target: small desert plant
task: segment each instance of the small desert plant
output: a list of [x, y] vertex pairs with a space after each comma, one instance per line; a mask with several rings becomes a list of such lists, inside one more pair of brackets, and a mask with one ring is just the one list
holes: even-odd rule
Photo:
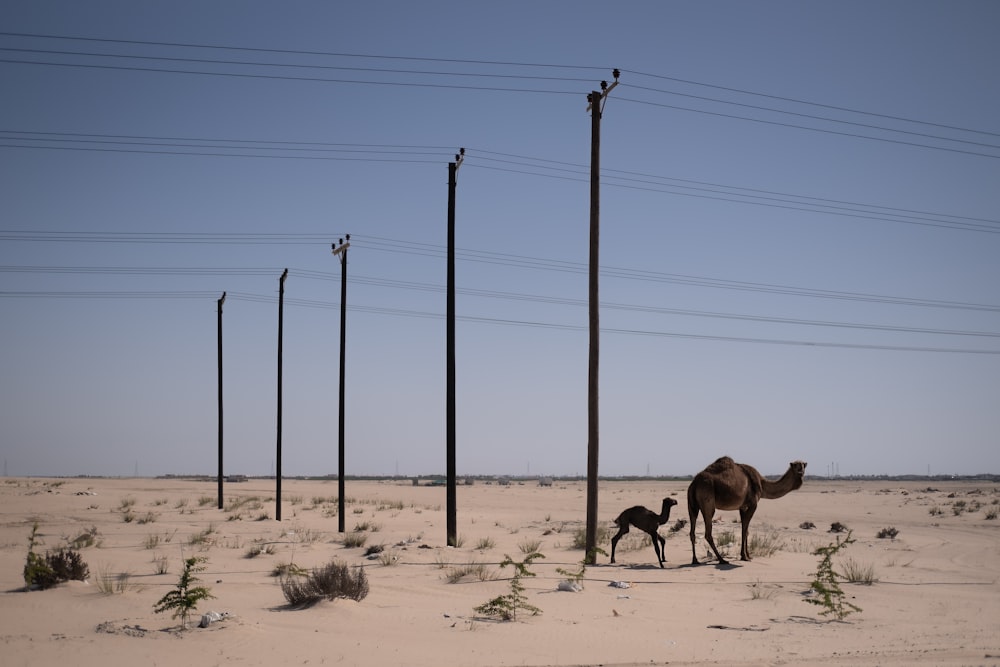
[[399, 555], [397, 551], [393, 550], [386, 550], [378, 553], [378, 560], [380, 564], [386, 567], [396, 565], [399, 561]]
[[893, 527], [888, 527], [880, 530], [877, 534], [877, 538], [882, 539], [888, 538], [895, 539], [899, 531]]
[[186, 629], [188, 616], [195, 611], [199, 602], [206, 599], [215, 598], [207, 587], [194, 585], [200, 581], [194, 574], [204, 570], [206, 559], [202, 557], [189, 557], [184, 562], [184, 566], [176, 588], [165, 594], [154, 606], [154, 612], [159, 613], [167, 611], [173, 611], [172, 617], [181, 619], [181, 629]]
[[771, 599], [777, 592], [775, 588], [771, 587], [765, 587], [758, 578], [754, 583], [749, 585], [752, 600], [764, 600]]
[[145, 524], [152, 523], [156, 521], [159, 515], [155, 513], [150, 511], [144, 515], [137, 518], [136, 521], [139, 524]]
[[[739, 539], [734, 530], [729, 529], [722, 530], [714, 534], [714, 540], [719, 553], [725, 558], [730, 557], [732, 548], [738, 544]], [[706, 555], [711, 558], [715, 556], [706, 548]]]
[[523, 610], [535, 615], [541, 613], [540, 609], [528, 603], [521, 580], [525, 576], [537, 576], [528, 569], [534, 560], [545, 557], [542, 554], [535, 552], [527, 555], [521, 562], [516, 562], [506, 555], [500, 565], [501, 569], [509, 565], [513, 567], [515, 572], [510, 581], [510, 592], [492, 599], [474, 608], [476, 612], [489, 616], [494, 616], [506, 621], [515, 620], [518, 610]]
[[145, 549], [151, 550], [159, 546], [161, 539], [159, 535], [155, 534], [148, 534], [145, 539], [143, 545]]
[[932, 516], [939, 516], [943, 514], [943, 510], [939, 506], [935, 505], [929, 509], [929, 514]]
[[85, 531], [73, 539], [68, 541], [70, 547], [77, 550], [99, 544], [99, 532], [96, 526], [92, 526], [91, 528]]
[[279, 577], [304, 576], [308, 574], [307, 570], [298, 565], [293, 562], [277, 564], [272, 571], [270, 576]]
[[188, 543], [193, 546], [199, 545], [206, 546], [210, 546], [212, 542], [211, 535], [217, 531], [213, 523], [209, 525], [209, 526], [200, 532], [195, 534], [190, 537]]
[[772, 556], [779, 551], [784, 548], [785, 544], [777, 530], [769, 527], [764, 531], [757, 531], [752, 534], [749, 539], [748, 549], [753, 556], [768, 557]]
[[965, 512], [966, 506], [966, 501], [962, 500], [958, 500], [954, 502], [952, 508], [954, 516], [959, 516]]
[[[586, 549], [586, 528], [582, 527], [575, 530], [573, 534], [573, 539], [572, 548], [581, 550]], [[608, 526], [600, 525], [597, 528], [596, 543], [601, 544], [609, 541], [611, 536]]]
[[838, 533], [849, 532], [848, 527], [840, 522], [833, 522], [828, 532], [834, 533]]
[[588, 562], [592, 563], [596, 562], [596, 554], [607, 555], [605, 551], [599, 547], [594, 547], [588, 555], [579, 564], [579, 570], [569, 570], [559, 567], [556, 568], [556, 572], [566, 577], [568, 581], [577, 584], [582, 590], [582, 582], [585, 576], [586, 570], [586, 566]]
[[476, 547], [477, 550], [483, 551], [491, 549], [495, 547], [495, 541], [489, 537], [479, 538]]
[[457, 534], [453, 540], [449, 538], [449, 546], [456, 548], [462, 548], [465, 542], [465, 538], [462, 534]]
[[538, 552], [541, 546], [541, 540], [524, 538], [518, 545], [519, 549], [522, 553], [527, 554]]
[[46, 561], [53, 572], [57, 581], [65, 581], [72, 580], [85, 581], [89, 576], [89, 568], [77, 551], [70, 549], [60, 549], [55, 552], [46, 554]]
[[203, 507], [212, 504], [216, 502], [216, 498], [214, 496], [204, 495], [199, 497], [198, 502], [199, 507]]
[[815, 529], [816, 527], [815, 523], [811, 521], [804, 521], [799, 526], [800, 529], [807, 530]]
[[685, 528], [688, 522], [686, 519], [676, 519], [675, 523], [670, 526], [668, 530], [668, 534], [674, 534]]
[[849, 531], [847, 535], [842, 541], [838, 535], [835, 542], [823, 547], [817, 548], [813, 555], [822, 556], [817, 569], [814, 579], [811, 583], [810, 588], [819, 598], [806, 598], [806, 602], [823, 607], [823, 611], [819, 612], [821, 616], [834, 615], [839, 621], [850, 614], [856, 612], [862, 612], [861, 608], [845, 600], [845, 595], [837, 580], [844, 577], [833, 569], [832, 558], [842, 549], [854, 542]]
[[367, 535], [362, 532], [348, 532], [343, 539], [343, 544], [345, 548], [363, 547], [367, 539]]
[[43, 590], [54, 586], [59, 583], [70, 580], [86, 580], [89, 575], [89, 569], [77, 551], [70, 549], [61, 549], [53, 553], [47, 553], [43, 556], [35, 552], [35, 548], [41, 543], [38, 532], [39, 524], [35, 522], [29, 537], [29, 550], [23, 572], [26, 590], [36, 587]]
[[123, 594], [129, 590], [131, 586], [131, 573], [127, 571], [118, 573], [112, 573], [108, 568], [101, 568], [96, 580], [96, 584], [98, 589], [101, 593], [106, 595]]
[[984, 517], [987, 520], [995, 520], [998, 515], [998, 510], [995, 508], [991, 508], [986, 511]]
[[[447, 582], [451, 584], [457, 583], [466, 577], [471, 575], [482, 582], [496, 579], [496, 573], [485, 564], [477, 561], [473, 561], [469, 563], [461, 564], [452, 567], [448, 567], [444, 577]], [[449, 564], [439, 561], [438, 568], [445, 568]]]
[[295, 532], [295, 536], [298, 542], [304, 544], [313, 544], [320, 541], [325, 537], [323, 532], [307, 528], [296, 530]]
[[169, 570], [168, 560], [166, 556], [153, 557], [154, 570], [155, 574], [161, 575], [163, 574], [167, 574]]
[[867, 585], [871, 585], [878, 581], [874, 570], [874, 566], [870, 564], [862, 564], [852, 558], [846, 558], [842, 565], [843, 573], [843, 577], [847, 582]]
[[249, 559], [254, 558], [263, 554], [266, 555], [273, 555], [277, 550], [274, 544], [264, 544], [258, 543], [250, 546], [244, 556]]
[[363, 567], [359, 568], [353, 573], [347, 564], [332, 562], [325, 566], [313, 569], [307, 576], [282, 576], [280, 583], [284, 595], [289, 605], [296, 607], [309, 606], [323, 599], [332, 600], [339, 598], [347, 598], [359, 601], [368, 595], [369, 589], [368, 581]]

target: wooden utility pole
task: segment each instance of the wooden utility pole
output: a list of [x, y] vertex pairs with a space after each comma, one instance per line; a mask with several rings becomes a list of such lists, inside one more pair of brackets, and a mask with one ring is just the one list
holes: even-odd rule
[[457, 501], [456, 456], [456, 385], [455, 342], [455, 202], [457, 182], [457, 172], [464, 158], [465, 149], [461, 148], [454, 161], [448, 164], [449, 179], [448, 184], [447, 237], [448, 248], [447, 255], [446, 360], [446, 514], [447, 546], [457, 546]]
[[601, 91], [593, 91], [588, 95], [589, 107], [592, 117], [590, 213], [589, 294], [589, 324], [588, 427], [587, 505], [585, 547], [585, 563], [593, 565], [596, 560], [598, 504], [599, 430], [598, 372], [599, 368], [599, 299], [598, 295], [599, 275], [599, 208], [600, 186], [600, 124], [604, 103], [608, 94], [617, 85], [620, 72], [616, 68], [613, 72], [615, 82], [609, 87], [606, 81], [601, 81]]
[[222, 510], [224, 506], [223, 491], [223, 391], [223, 322], [222, 316], [223, 312], [223, 304], [227, 295], [224, 291], [217, 303], [218, 308], [217, 315], [217, 341], [218, 379], [217, 383], [218, 389], [218, 479], [217, 483], [218, 509]]
[[279, 284], [278, 345], [277, 378], [277, 437], [276, 460], [276, 520], [281, 522], [281, 514], [282, 448], [282, 373], [283, 341], [283, 317], [284, 285], [288, 272], [287, 267], [280, 276]]
[[346, 298], [347, 276], [347, 250], [350, 245], [350, 235], [346, 234], [346, 242], [341, 238], [338, 245], [332, 245], [332, 251], [334, 255], [340, 255], [342, 268], [341, 294], [340, 351], [339, 388], [338, 467], [338, 529], [340, 533], [345, 533], [345, 402], [345, 372], [346, 350]]

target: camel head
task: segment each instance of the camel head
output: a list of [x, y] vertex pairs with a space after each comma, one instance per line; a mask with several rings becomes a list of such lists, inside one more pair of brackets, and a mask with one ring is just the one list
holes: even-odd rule
[[790, 462], [789, 466], [791, 471], [796, 475], [801, 478], [804, 474], [805, 469], [807, 465], [807, 462], [798, 460]]

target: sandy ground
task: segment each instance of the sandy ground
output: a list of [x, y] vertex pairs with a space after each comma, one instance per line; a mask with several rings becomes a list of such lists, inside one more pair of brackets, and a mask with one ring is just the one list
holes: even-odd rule
[[[1000, 665], [1000, 518], [1000, 489], [990, 483], [807, 481], [803, 488], [779, 500], [762, 500], [750, 533], [780, 547], [774, 553], [724, 567], [709, 560], [699, 521], [698, 567], [692, 567], [687, 528], [671, 534], [676, 519], [687, 517], [686, 482], [606, 482], [599, 491], [602, 527], [625, 508], [638, 503], [656, 509], [667, 494], [679, 500], [661, 534], [667, 535], [665, 569], [658, 568], [652, 548], [635, 529], [619, 545], [616, 566], [603, 556], [585, 571], [582, 592], [559, 592], [560, 569], [577, 570], [584, 554], [572, 544], [585, 519], [586, 485], [581, 482], [461, 485], [458, 492], [459, 548], [446, 547], [445, 489], [402, 482], [347, 482], [346, 533], [362, 532], [365, 546], [347, 548], [338, 530], [336, 482], [284, 480], [281, 521], [277, 522], [273, 479], [225, 485], [226, 510], [217, 509], [216, 483], [157, 479], [0, 480], [0, 629], [3, 665], [265, 665], [897, 665]], [[314, 568], [334, 560], [366, 568], [371, 593], [359, 602], [341, 599], [289, 610], [273, 570], [282, 563]], [[843, 583], [846, 599], [864, 610], [839, 621], [819, 616], [822, 608], [805, 602], [820, 559], [812, 551], [835, 540], [828, 528], [837, 521], [851, 529], [855, 540], [835, 561], [839, 569], [869, 570], [877, 581], [871, 585]], [[80, 549], [92, 577], [44, 591], [24, 592], [23, 571], [33, 522], [38, 522], [44, 549], [56, 549], [89, 532], [97, 543]], [[176, 585], [184, 557], [207, 557], [201, 579], [216, 598], [199, 603], [195, 623], [205, 611], [226, 612], [231, 616], [208, 627], [181, 631], [169, 614], [154, 614], [153, 604]], [[505, 623], [481, 616], [473, 608], [510, 590], [511, 568], [498, 568], [506, 554], [519, 561], [533, 541], [544, 556], [530, 567], [537, 576], [523, 579], [528, 603], [542, 610]], [[737, 512], [717, 514], [715, 535], [733, 531], [737, 541], [727, 552], [739, 558]], [[383, 545], [382, 558], [366, 559], [366, 548]], [[896, 539], [877, 538], [880, 529], [896, 528]], [[102, 579], [125, 590], [108, 593]]]

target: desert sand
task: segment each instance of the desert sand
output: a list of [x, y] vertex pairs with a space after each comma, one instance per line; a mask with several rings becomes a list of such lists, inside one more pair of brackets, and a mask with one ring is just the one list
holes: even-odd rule
[[[216, 482], [173, 479], [6, 479], [0, 480], [0, 622], [4, 665], [409, 665], [1000, 665], [1000, 491], [995, 484], [964, 481], [903, 482], [806, 480], [802, 488], [779, 500], [762, 500], [750, 531], [778, 550], [740, 562], [738, 512], [717, 513], [715, 536], [731, 531], [737, 542], [723, 549], [734, 560], [727, 567], [710, 560], [698, 521], [698, 566], [693, 567], [687, 528], [671, 533], [677, 519], [687, 519], [686, 482], [661, 481], [601, 482], [600, 523], [607, 528], [621, 510], [640, 503], [657, 511], [665, 495], [679, 501], [660, 533], [667, 537], [665, 569], [657, 566], [648, 538], [634, 529], [619, 545], [615, 566], [603, 555], [585, 571], [580, 592], [559, 591], [560, 569], [578, 570], [584, 554], [572, 544], [586, 517], [585, 482], [487, 484], [482, 481], [458, 489], [459, 548], [446, 547], [445, 488], [413, 485], [410, 481], [346, 481], [346, 534], [338, 533], [337, 481], [282, 481], [282, 522], [276, 520], [274, 479], [225, 484], [225, 510], [217, 509]], [[371, 591], [362, 601], [339, 599], [290, 610], [273, 571], [283, 563], [312, 568], [335, 560], [365, 568]], [[834, 560], [838, 569], [868, 570], [874, 583], [842, 583], [845, 599], [863, 610], [836, 621], [820, 615], [822, 608], [805, 602], [820, 559], [813, 551], [835, 541], [834, 522], [848, 527], [855, 541]], [[94, 536], [94, 544], [79, 549], [91, 576], [46, 590], [24, 591], [23, 570], [33, 523], [44, 541], [35, 551], [58, 549], [83, 534]], [[524, 578], [526, 601], [542, 611], [499, 622], [476, 613], [473, 608], [510, 590], [511, 568], [498, 568], [506, 554], [519, 561], [534, 541], [543, 555], [530, 568], [537, 576]], [[216, 597], [200, 602], [189, 629], [181, 631], [177, 619], [153, 611], [154, 603], [177, 584], [184, 557], [206, 557], [201, 583]], [[205, 628], [196, 627], [202, 613], [225, 612], [230, 616]], [[364, 546], [344, 546], [347, 533], [362, 533]], [[896, 528], [896, 539], [876, 537], [884, 528]], [[384, 552], [366, 559], [366, 549], [381, 545]], [[610, 553], [609, 533], [600, 546]]]

